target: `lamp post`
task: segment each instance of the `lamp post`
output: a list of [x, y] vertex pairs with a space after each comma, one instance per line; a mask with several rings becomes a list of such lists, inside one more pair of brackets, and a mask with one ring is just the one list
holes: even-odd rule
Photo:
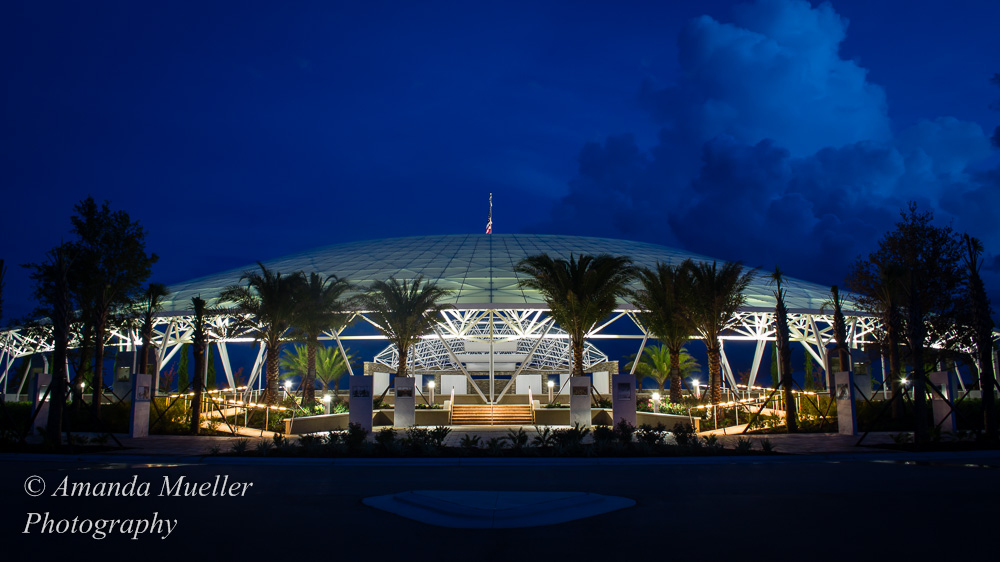
[[432, 410], [435, 402], [435, 381], [432, 380], [428, 382], [428, 386], [430, 391], [430, 406]]
[[328, 416], [331, 412], [330, 408], [331, 406], [331, 396], [328, 394], [324, 394], [323, 398], [322, 396], [322, 401], [324, 404], [325, 410], [325, 412]]
[[658, 392], [654, 392], [652, 395], [653, 409], [653, 413], [659, 413], [660, 409], [660, 404], [661, 396]]
[[696, 400], [700, 400], [700, 393], [699, 389], [700, 385], [700, 380], [698, 379], [693, 379], [693, 383], [695, 388], [695, 396]]
[[286, 380], [284, 383], [284, 391], [286, 395], [290, 395], [291, 381]]
[[553, 397], [554, 381], [550, 380], [547, 382], [548, 392], [548, 399], [549, 403], [552, 403], [553, 399]]

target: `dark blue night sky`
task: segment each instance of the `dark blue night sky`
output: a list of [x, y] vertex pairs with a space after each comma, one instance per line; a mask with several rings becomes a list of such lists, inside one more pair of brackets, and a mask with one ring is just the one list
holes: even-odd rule
[[30, 287], [20, 263], [35, 261], [69, 235], [71, 207], [89, 194], [127, 211], [148, 229], [148, 249], [160, 255], [154, 278], [168, 284], [312, 247], [353, 240], [421, 234], [481, 232], [485, 226], [488, 194], [494, 192], [494, 231], [582, 234], [655, 242], [766, 268], [777, 264], [794, 276], [822, 283], [840, 283], [853, 257], [871, 250], [908, 200], [985, 241], [994, 306], [1000, 305], [1000, 156], [989, 140], [1000, 117], [990, 106], [1000, 95], [990, 78], [1000, 71], [1000, 3], [963, 0], [944, 2], [842, 0], [820, 4], [788, 0], [748, 2], [502, 2], [489, 7], [479, 2], [6, 2], [0, 16], [3, 83], [0, 113], [1, 254], [9, 265], [4, 320], [30, 312]]

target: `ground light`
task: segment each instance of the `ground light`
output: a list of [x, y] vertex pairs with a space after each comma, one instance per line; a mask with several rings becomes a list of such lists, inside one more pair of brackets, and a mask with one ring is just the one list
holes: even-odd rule
[[692, 382], [695, 388], [695, 398], [699, 400], [700, 400], [700, 393], [699, 389], [700, 385], [700, 380], [698, 379], [693, 379]]
[[330, 414], [331, 396], [328, 394], [324, 394], [322, 398], [322, 402], [324, 403], [325, 408], [325, 412], [326, 414]]
[[430, 404], [432, 408], [435, 400], [435, 381], [431, 380], [428, 384], [428, 385], [430, 392]]
[[657, 392], [652, 393], [653, 411], [654, 413], [658, 413], [660, 410], [660, 405], [661, 395]]
[[550, 404], [553, 400], [553, 395], [554, 381], [549, 380], [547, 383], [548, 389], [548, 400]]

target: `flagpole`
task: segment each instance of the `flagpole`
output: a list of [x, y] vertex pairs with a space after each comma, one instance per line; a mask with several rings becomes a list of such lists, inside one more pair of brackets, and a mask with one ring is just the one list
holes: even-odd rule
[[489, 207], [488, 220], [486, 228], [486, 234], [492, 234], [492, 192], [489, 195]]

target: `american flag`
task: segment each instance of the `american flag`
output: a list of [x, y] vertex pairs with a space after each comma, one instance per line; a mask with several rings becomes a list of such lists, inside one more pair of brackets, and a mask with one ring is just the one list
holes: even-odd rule
[[492, 234], [492, 193], [490, 193], [489, 200], [489, 211], [488, 220], [486, 228], [486, 234]]

